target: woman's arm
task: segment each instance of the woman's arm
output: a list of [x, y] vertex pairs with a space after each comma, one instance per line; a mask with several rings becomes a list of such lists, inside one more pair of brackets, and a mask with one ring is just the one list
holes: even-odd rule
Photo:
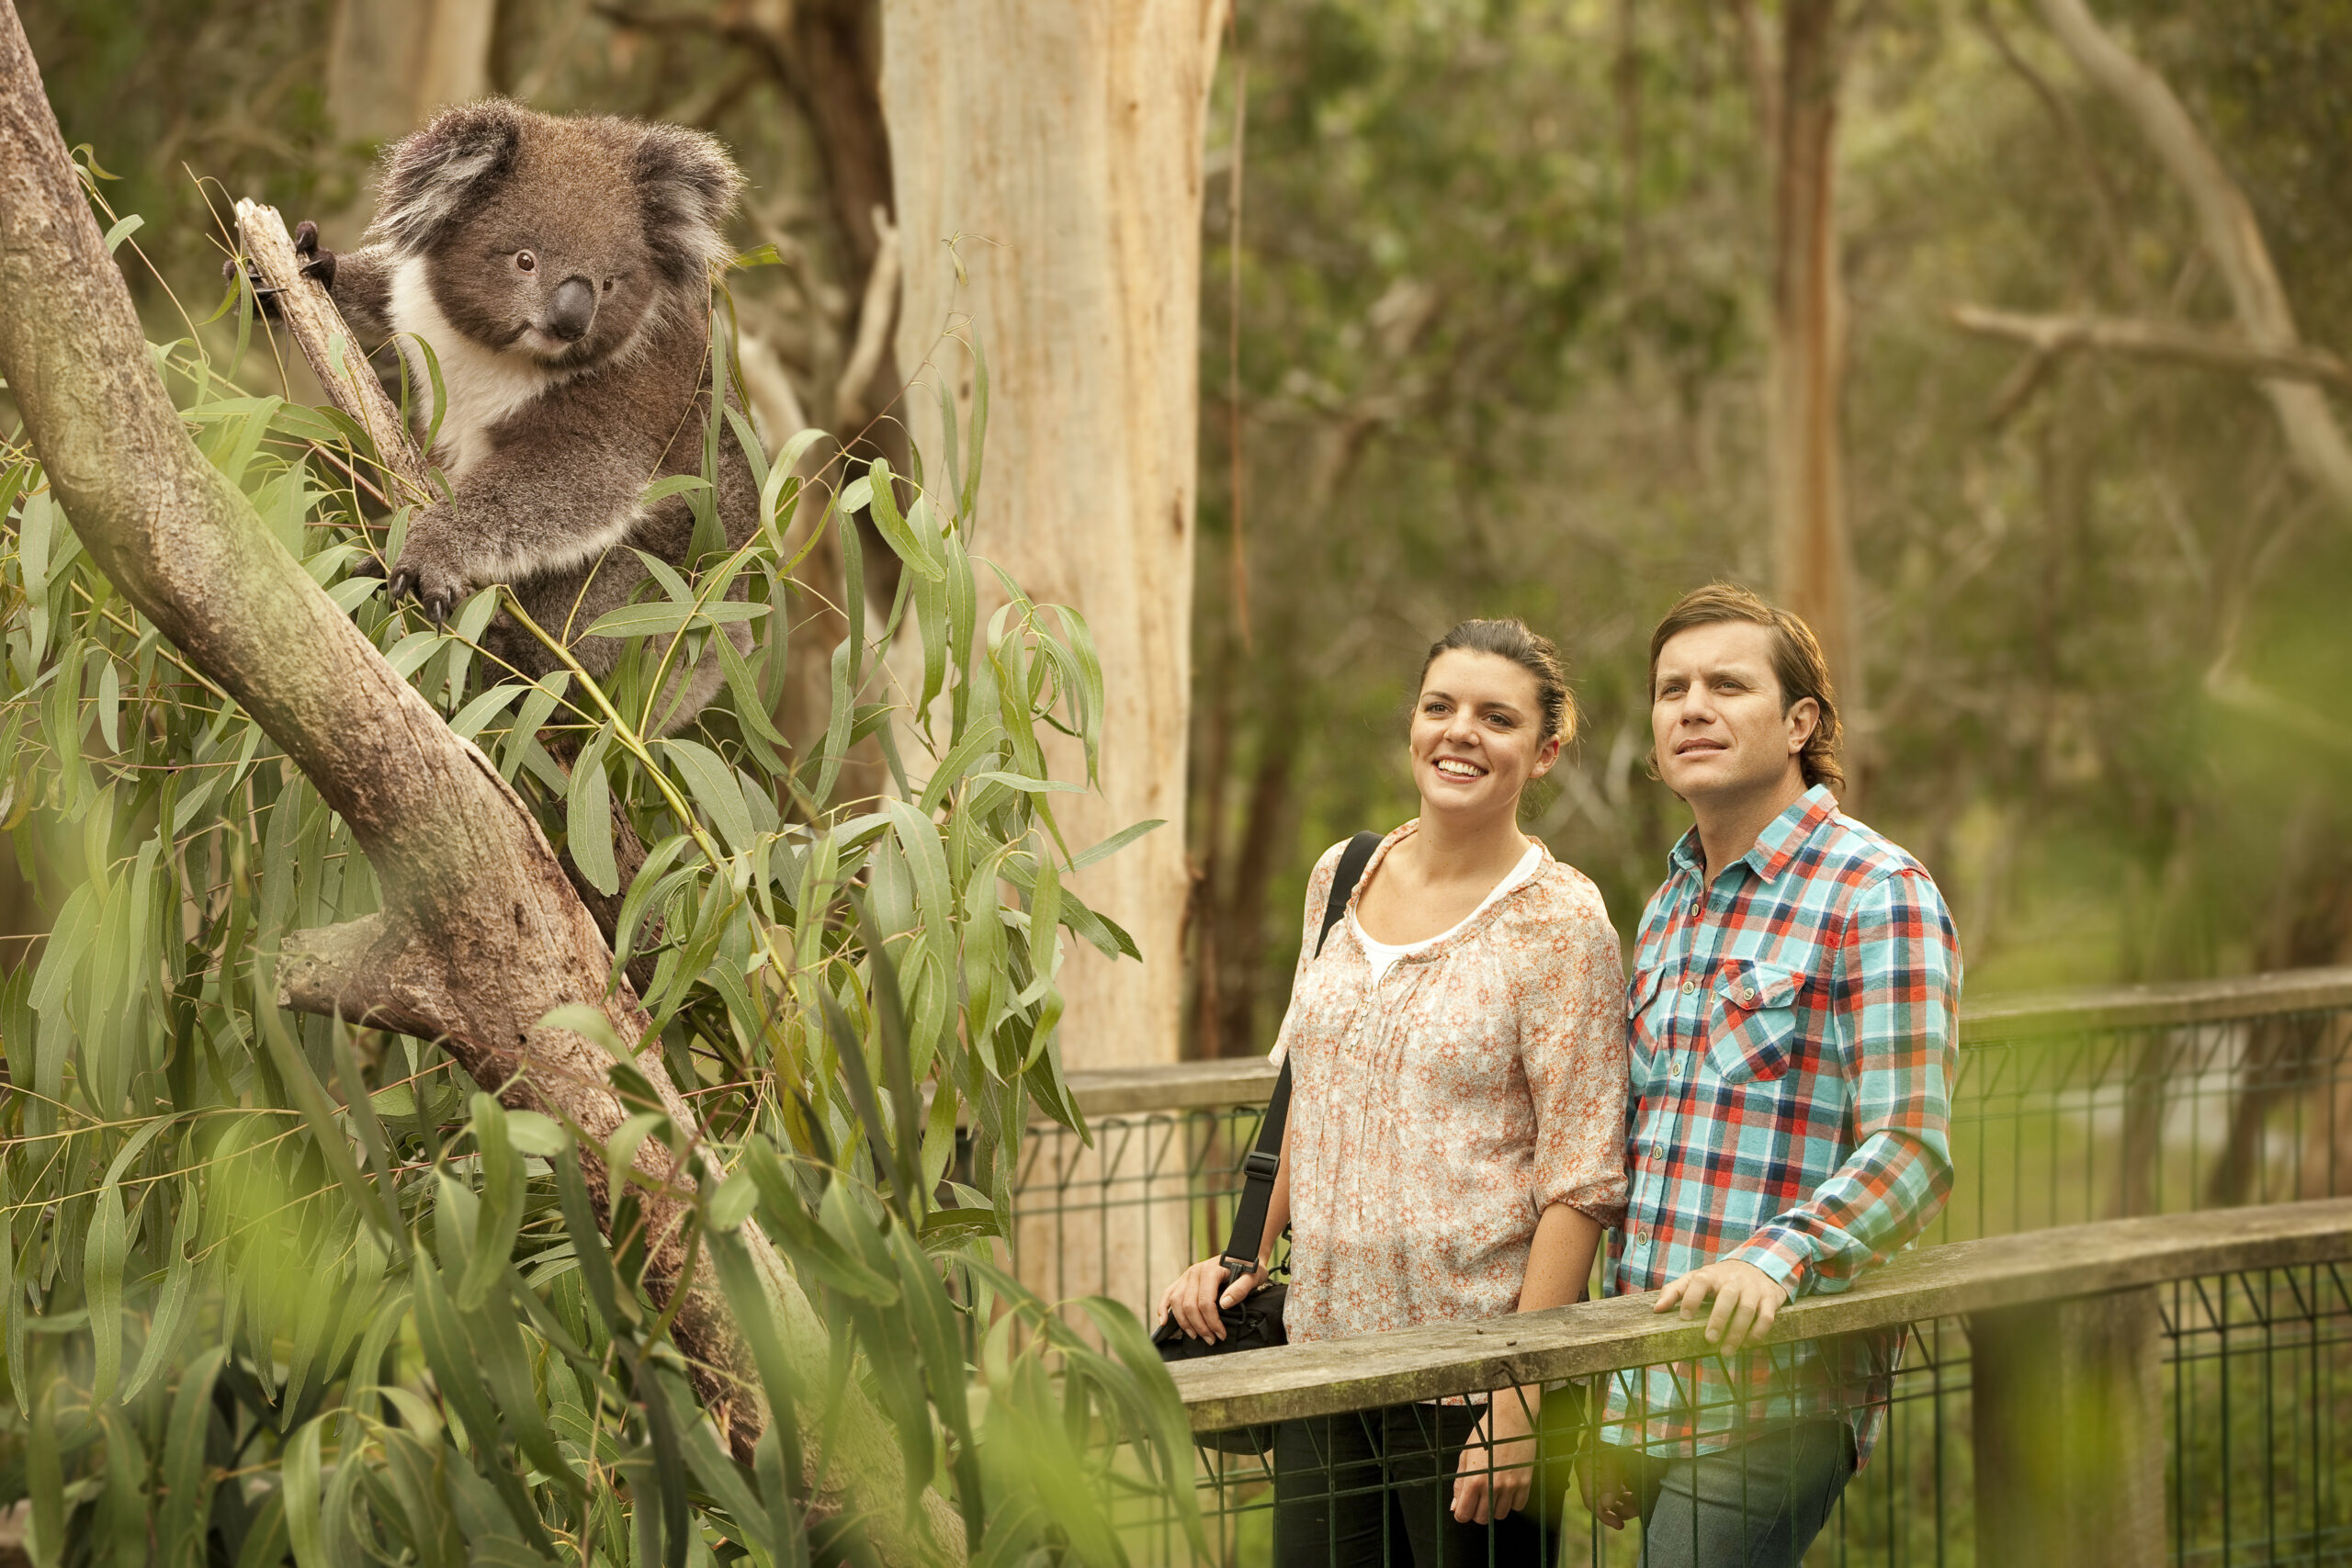
[[1159, 1317], [1163, 1321], [1172, 1312], [1187, 1337], [1217, 1342], [1226, 1337], [1220, 1308], [1237, 1304], [1265, 1282], [1273, 1249], [1290, 1222], [1290, 1127], [1285, 1126], [1276, 1179], [1256, 1253], [1257, 1268], [1227, 1282], [1227, 1269], [1220, 1257], [1208, 1258], [1188, 1269], [1164, 1292]]
[[[1462, 1523], [1487, 1524], [1523, 1506], [1532, 1488], [1537, 1455], [1533, 1435], [1543, 1399], [1543, 1386], [1539, 1383], [1494, 1391], [1481, 1429], [1464, 1450], [1453, 1498], [1453, 1517]], [[1517, 1312], [1532, 1312], [1584, 1301], [1602, 1228], [1597, 1220], [1568, 1204], [1555, 1202], [1544, 1209], [1531, 1246]]]
[[1603, 1230], [1597, 1219], [1564, 1202], [1555, 1202], [1543, 1212], [1531, 1248], [1517, 1311], [1523, 1313], [1582, 1302], [1587, 1296], [1592, 1265]]
[[[1622, 1213], [1626, 1197], [1624, 1113], [1627, 1066], [1621, 963], [1615, 939], [1596, 897], [1576, 916], [1576, 930], [1563, 960], [1542, 964], [1520, 998], [1522, 1053], [1537, 1122], [1533, 1169], [1543, 1177], [1532, 1196], [1542, 1206], [1516, 1310], [1528, 1313], [1583, 1300], [1602, 1230]], [[1453, 1496], [1453, 1517], [1464, 1523], [1487, 1523], [1523, 1506], [1532, 1486], [1537, 1446], [1533, 1435], [1542, 1402], [1541, 1385], [1495, 1391], [1479, 1437], [1464, 1449]]]

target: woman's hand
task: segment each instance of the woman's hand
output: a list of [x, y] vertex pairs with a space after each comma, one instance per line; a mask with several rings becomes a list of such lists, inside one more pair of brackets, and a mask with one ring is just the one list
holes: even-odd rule
[[1506, 1389], [1490, 1395], [1487, 1410], [1462, 1452], [1452, 1504], [1452, 1517], [1463, 1524], [1488, 1525], [1524, 1506], [1532, 1488], [1538, 1449], [1533, 1428], [1541, 1391]]
[[1269, 1270], [1262, 1261], [1251, 1272], [1231, 1275], [1228, 1284], [1228, 1267], [1221, 1258], [1209, 1258], [1191, 1267], [1167, 1288], [1160, 1301], [1158, 1323], [1163, 1323], [1172, 1314], [1187, 1337], [1219, 1343], [1227, 1337], [1220, 1309], [1239, 1303], [1266, 1281]]

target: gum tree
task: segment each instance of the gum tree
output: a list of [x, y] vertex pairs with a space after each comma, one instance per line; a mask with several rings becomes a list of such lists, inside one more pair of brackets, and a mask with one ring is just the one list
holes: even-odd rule
[[[745, 423], [715, 415], [704, 442], [743, 441], [763, 482], [763, 529], [741, 553], [712, 552], [602, 626], [632, 650], [601, 687], [577, 671], [534, 683], [493, 666], [476, 640], [503, 600], [491, 589], [439, 630], [382, 605], [353, 567], [390, 553], [429, 473], [350, 413], [244, 395], [200, 337], [147, 344], [114, 260], [137, 252], [60, 137], [13, 8], [0, 17], [0, 366], [24, 426], [0, 460], [6, 656], [0, 680], [0, 812], [26, 861], [70, 866], [40, 957], [0, 982], [0, 1040], [12, 1082], [0, 1155], [7, 1385], [0, 1441], [23, 1465], [37, 1562], [85, 1542], [97, 1560], [343, 1562], [373, 1554], [439, 1562], [922, 1561], [1064, 1542], [1096, 1559], [1118, 1553], [1071, 1433], [1142, 1436], [1148, 1470], [1171, 1481], [1184, 1451], [1180, 1413], [1132, 1317], [1091, 1303], [1104, 1351], [1091, 1349], [994, 1267], [1021, 1129], [1034, 1110], [1072, 1121], [1057, 1063], [1061, 931], [1115, 951], [1120, 936], [1060, 885], [1090, 858], [1061, 841], [1036, 733], [1049, 722], [1093, 742], [1104, 700], [1084, 623], [1003, 586], [1003, 607], [983, 622], [964, 532], [978, 479], [950, 442], [933, 484], [845, 486], [839, 508], [873, 502], [907, 585], [883, 626], [865, 626], [855, 532], [826, 514], [853, 567], [823, 742], [789, 756], [765, 716], [786, 637], [745, 661], [716, 633], [729, 582], [749, 580], [752, 617], [790, 617], [796, 452], [769, 464]], [[906, 619], [925, 655], [891, 799], [836, 800], [844, 757], [894, 710], [854, 702], [874, 647]], [[650, 696], [707, 646], [728, 656], [729, 699], [682, 736], [654, 739]], [[713, 375], [729, 375], [723, 297], [713, 310]], [[237, 356], [266, 348], [240, 298]], [[608, 913], [601, 931], [559, 854]]]

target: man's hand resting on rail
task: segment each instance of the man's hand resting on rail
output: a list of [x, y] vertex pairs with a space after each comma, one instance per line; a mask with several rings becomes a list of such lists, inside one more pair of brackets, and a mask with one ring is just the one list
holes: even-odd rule
[[1729, 1354], [1768, 1336], [1780, 1306], [1790, 1299], [1787, 1289], [1753, 1265], [1727, 1258], [1692, 1271], [1668, 1284], [1659, 1293], [1653, 1311], [1661, 1314], [1679, 1308], [1682, 1319], [1692, 1320], [1712, 1297], [1715, 1304], [1707, 1323], [1706, 1337], [1723, 1353]]

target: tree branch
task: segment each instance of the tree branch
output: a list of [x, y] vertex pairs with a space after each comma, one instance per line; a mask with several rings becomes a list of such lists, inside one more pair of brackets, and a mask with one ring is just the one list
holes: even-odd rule
[[[396, 955], [399, 989], [380, 1007], [440, 1037], [478, 1084], [582, 1127], [590, 1189], [608, 1226], [607, 1174], [593, 1152], [627, 1113], [605, 1078], [605, 1053], [589, 1040], [539, 1022], [559, 1005], [595, 1008], [623, 1040], [640, 1039], [650, 1023], [630, 989], [605, 990], [610, 953], [525, 805], [475, 747], [453, 734], [271, 534], [243, 493], [196, 451], [160, 379], [127, 290], [85, 200], [14, 5], [0, 6], [0, 365], [50, 484], [96, 566], [183, 655], [246, 709], [348, 825], [382, 886], [386, 908], [368, 924], [293, 939], [307, 963], [289, 991], [342, 1008], [353, 963]], [[855, 1512], [886, 1559], [922, 1562], [961, 1542], [953, 1510], [933, 1494], [910, 1516], [899, 1447], [888, 1424], [852, 1382], [825, 1429], [826, 1506]], [[736, 1454], [747, 1460], [766, 1420], [751, 1359], [717, 1292], [694, 1286], [676, 1305], [673, 1335], [687, 1356], [703, 1405]], [[796, 1280], [755, 1226], [743, 1231], [808, 1387], [826, 1387], [827, 1335]], [[655, 1199], [646, 1209], [652, 1246], [644, 1281], [657, 1301], [671, 1300], [684, 1274], [683, 1202]], [[638, 1168], [673, 1192], [696, 1179], [653, 1137], [640, 1145]], [[697, 1125], [654, 1053], [638, 1062], [681, 1129]]]
[[2045, 355], [2087, 351], [2192, 367], [2247, 377], [2321, 385], [2352, 392], [2352, 367], [2333, 354], [2298, 344], [2283, 349], [2262, 348], [2236, 335], [2161, 321], [2089, 315], [2033, 315], [1971, 304], [1952, 306], [1947, 314], [1957, 327], [1975, 334], [2020, 343]]
[[356, 344], [324, 285], [301, 275], [300, 257], [277, 209], [243, 198], [235, 204], [240, 246], [275, 292], [269, 297], [296, 338], [322, 387], [368, 434], [390, 480], [387, 494], [396, 502], [423, 505], [433, 500], [426, 466], [368, 360], [370, 346]]
[[[2083, 0], [2039, 0], [2040, 13], [2080, 69], [2126, 112], [2187, 195], [2196, 214], [2205, 250], [2221, 272], [2245, 337], [2257, 350], [2291, 355], [2301, 352], [2301, 339], [2287, 296], [2248, 201], [2162, 76], [2132, 55], [2106, 32]], [[2338, 513], [2352, 515], [2352, 448], [2321, 389], [2308, 380], [2266, 376], [2261, 384], [2299, 468], [2337, 503]]]
[[900, 265], [899, 234], [885, 208], [876, 203], [870, 214], [878, 242], [865, 287], [854, 346], [840, 376], [834, 396], [835, 423], [845, 432], [865, 424], [873, 412], [871, 395], [878, 370], [890, 348], [891, 332], [897, 321]]

